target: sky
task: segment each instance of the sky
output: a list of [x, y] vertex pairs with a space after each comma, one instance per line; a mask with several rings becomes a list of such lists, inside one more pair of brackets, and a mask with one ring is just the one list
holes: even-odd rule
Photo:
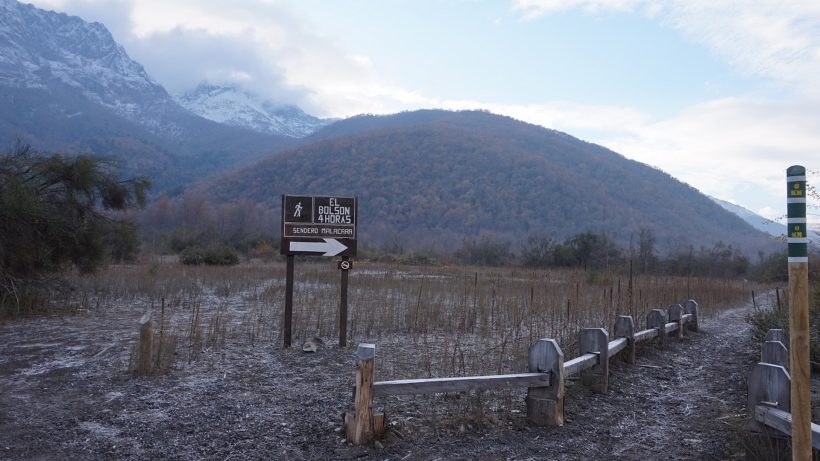
[[[231, 0], [34, 0], [32, 4], [103, 23], [131, 56], [172, 93], [185, 92], [202, 81], [237, 84], [279, 103], [295, 104], [316, 116], [341, 118], [363, 113], [383, 114], [423, 108], [484, 109], [571, 134], [660, 169], [710, 195], [738, 204], [772, 219], [785, 215], [785, 169], [797, 163], [808, 167], [810, 183], [820, 177], [820, 0]], [[815, 199], [808, 220], [820, 221]]]

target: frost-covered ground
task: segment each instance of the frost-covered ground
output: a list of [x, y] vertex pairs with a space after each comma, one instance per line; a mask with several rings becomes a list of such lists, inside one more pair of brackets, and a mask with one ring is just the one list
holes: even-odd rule
[[[360, 459], [422, 460], [439, 459], [731, 459], [744, 457], [739, 432], [745, 417], [745, 377], [755, 359], [744, 319], [751, 306], [744, 305], [716, 313], [703, 306], [702, 331], [658, 349], [654, 344], [643, 347], [634, 366], [613, 361], [609, 395], [594, 395], [579, 384], [570, 384], [566, 405], [567, 424], [560, 428], [532, 428], [525, 423], [524, 390], [453, 395], [395, 397], [377, 400], [376, 405], [386, 411], [392, 427], [384, 441], [365, 447], [353, 447], [343, 440], [341, 412], [351, 409], [355, 344], [340, 350], [331, 339], [315, 354], [302, 353], [298, 347], [283, 349], [278, 338], [265, 331], [252, 339], [241, 314], [233, 316], [224, 342], [207, 343], [209, 320], [202, 320], [203, 336], [197, 356], [190, 356], [182, 326], [165, 332], [178, 334], [179, 348], [167, 374], [137, 378], [128, 371], [137, 332], [137, 321], [149, 302], [136, 296], [113, 303], [89, 301], [71, 313], [11, 321], [0, 326], [0, 459]], [[377, 342], [377, 379], [418, 376], [449, 367], [459, 371], [460, 348], [468, 355], [484, 344], [465, 335], [455, 348], [454, 337], [393, 332], [366, 338]], [[196, 306], [168, 303], [166, 315], [174, 314], [183, 326]], [[205, 289], [197, 295], [199, 304], [226, 301]], [[232, 292], [247, 300], [262, 296], [239, 288]], [[440, 348], [453, 352], [425, 357], [425, 351]], [[524, 363], [497, 365], [523, 372]], [[256, 306], [236, 305], [252, 312]]]

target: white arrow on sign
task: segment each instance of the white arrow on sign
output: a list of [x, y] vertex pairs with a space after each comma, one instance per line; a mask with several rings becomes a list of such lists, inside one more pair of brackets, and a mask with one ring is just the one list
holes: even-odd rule
[[341, 243], [337, 239], [323, 238], [324, 242], [310, 242], [290, 241], [290, 252], [300, 252], [323, 253], [323, 256], [335, 256], [344, 251], [349, 247]]

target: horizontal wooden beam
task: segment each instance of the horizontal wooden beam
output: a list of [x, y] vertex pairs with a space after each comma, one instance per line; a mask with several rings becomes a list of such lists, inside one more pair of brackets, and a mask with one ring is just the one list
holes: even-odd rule
[[464, 392], [476, 390], [522, 387], [546, 387], [550, 385], [550, 373], [522, 373], [518, 374], [479, 376], [457, 377], [385, 381], [373, 383], [373, 393], [376, 397], [394, 395], [446, 393], [451, 392]]
[[608, 351], [609, 357], [612, 357], [620, 352], [627, 347], [628, 343], [628, 338], [618, 338], [608, 343]]
[[689, 322], [693, 320], [694, 319], [694, 315], [692, 314], [685, 314], [681, 316], [681, 320], [684, 324]]
[[[789, 412], [764, 405], [757, 405], [755, 408], [755, 419], [759, 422], [767, 426], [775, 429], [787, 435], [791, 435], [792, 425], [792, 416]], [[811, 422], [811, 431], [812, 445], [814, 449], [820, 450], [820, 425]]]
[[679, 326], [678, 322], [670, 322], [665, 324], [665, 331], [666, 333], [670, 333], [676, 331], [679, 327]]
[[598, 354], [591, 353], [587, 353], [564, 363], [564, 372], [566, 376], [577, 374], [586, 369], [591, 368], [598, 364], [599, 356]]
[[649, 340], [657, 337], [658, 333], [658, 329], [649, 329], [634, 333], [634, 338], [635, 342], [639, 342]]

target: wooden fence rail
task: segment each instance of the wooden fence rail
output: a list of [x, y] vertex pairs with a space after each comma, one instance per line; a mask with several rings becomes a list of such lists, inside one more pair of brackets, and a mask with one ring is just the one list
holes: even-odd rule
[[[788, 345], [790, 341], [784, 330], [774, 329], [767, 332], [761, 352], [761, 361], [752, 368], [748, 380], [748, 408], [750, 419], [746, 427], [754, 433], [774, 438], [791, 435], [792, 427], [792, 416], [790, 412], [790, 390], [791, 378], [788, 371], [789, 363]], [[812, 447], [820, 451], [820, 426], [812, 422], [811, 429]]]
[[562, 426], [564, 421], [565, 378], [580, 373], [581, 382], [597, 393], [608, 394], [609, 359], [618, 356], [628, 363], [635, 363], [636, 344], [657, 338], [661, 346], [672, 332], [676, 338], [682, 338], [685, 330], [698, 331], [698, 304], [690, 299], [684, 306], [673, 304], [665, 311], [657, 308], [647, 315], [647, 330], [635, 332], [635, 324], [631, 316], [620, 316], [613, 327], [614, 339], [610, 342], [608, 332], [602, 328], [584, 328], [579, 335], [579, 356], [565, 362], [563, 353], [554, 339], [540, 339], [528, 350], [528, 372], [518, 374], [398, 380], [375, 382], [375, 344], [360, 344], [357, 350], [354, 398], [354, 410], [345, 413], [344, 421], [347, 440], [359, 446], [381, 435], [386, 428], [385, 413], [373, 413], [373, 398], [394, 395], [440, 393], [523, 387], [528, 389], [526, 401], [528, 423], [543, 426]]

